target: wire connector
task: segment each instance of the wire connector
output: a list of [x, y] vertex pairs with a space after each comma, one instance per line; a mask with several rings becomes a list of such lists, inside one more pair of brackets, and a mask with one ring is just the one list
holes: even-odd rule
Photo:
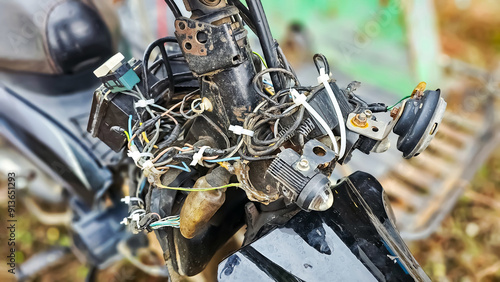
[[195, 166], [197, 164], [203, 165], [202, 161], [200, 160], [203, 158], [203, 154], [206, 149], [211, 147], [207, 146], [202, 146], [199, 150], [198, 152], [193, 155], [193, 159], [191, 163], [190, 164], [191, 166]]
[[146, 100], [143, 99], [139, 100], [134, 104], [135, 108], [143, 108], [149, 106], [147, 105], [151, 105], [155, 103], [154, 99], [152, 99]]
[[239, 135], [247, 135], [251, 137], [255, 136], [254, 135], [254, 131], [248, 130], [249, 129], [245, 129], [241, 126], [237, 125], [230, 125], [228, 129], [234, 133], [234, 134]]

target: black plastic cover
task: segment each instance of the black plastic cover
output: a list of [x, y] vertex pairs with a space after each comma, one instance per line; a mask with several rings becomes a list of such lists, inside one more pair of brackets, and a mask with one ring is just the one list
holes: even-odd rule
[[333, 207], [323, 212], [300, 212], [283, 226], [276, 229], [230, 256], [218, 265], [218, 281], [430, 281], [413, 257], [386, 213], [383, 197], [383, 189], [373, 176], [362, 172], [356, 172], [341, 182], [333, 189], [335, 200]]
[[397, 146], [398, 150], [402, 151], [404, 157], [409, 156], [422, 138], [437, 108], [440, 97], [440, 91], [439, 89], [435, 91], [426, 90], [420, 99], [415, 98], [413, 99], [409, 99], [406, 103], [402, 114], [398, 122], [394, 127], [393, 132], [399, 135]]

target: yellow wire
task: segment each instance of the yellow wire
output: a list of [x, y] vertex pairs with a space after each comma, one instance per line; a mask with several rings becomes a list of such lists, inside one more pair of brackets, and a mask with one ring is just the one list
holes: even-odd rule
[[269, 68], [268, 67], [263, 57], [258, 53], [254, 51], [253, 53], [258, 56], [261, 60], [263, 64], [265, 67], [265, 68]]
[[175, 190], [192, 192], [193, 191], [209, 191], [227, 188], [230, 187], [239, 187], [240, 185], [240, 183], [233, 183], [222, 186], [207, 188], [192, 188], [172, 187], [166, 186], [157, 183], [156, 186], [160, 188]]
[[127, 141], [130, 141], [130, 136], [128, 132], [126, 131], [124, 131], [125, 134], [127, 138]]
[[269, 88], [265, 87], [264, 88], [268, 94], [269, 93], [272, 97], [275, 93], [269, 90]]
[[[143, 138], [146, 142], [146, 143], [150, 143], [149, 139], [148, 139], [146, 134], [143, 130], [142, 134]], [[159, 148], [155, 145], [152, 147], [157, 148]], [[139, 124], [142, 125], [142, 123]]]

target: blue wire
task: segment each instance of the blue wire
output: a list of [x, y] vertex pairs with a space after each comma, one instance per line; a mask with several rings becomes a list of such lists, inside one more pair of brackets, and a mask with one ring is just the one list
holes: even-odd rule
[[265, 80], [263, 80], [264, 83], [272, 87], [273, 87], [273, 84]]
[[182, 170], [188, 172], [190, 172], [191, 171], [189, 167], [184, 163], [186, 162], [182, 162], [182, 163], [184, 167], [182, 167], [174, 165], [166, 165], [166, 167], [174, 168], [177, 169]]
[[146, 179], [144, 179], [144, 180], [141, 184], [139, 191], [139, 196], [141, 194], [144, 188], [146, 183]]
[[221, 159], [209, 160], [205, 160], [206, 162], [211, 163], [215, 163], [229, 161], [239, 160], [241, 158], [239, 157], [232, 157], [230, 158]]
[[[128, 125], [128, 129], [130, 137], [131, 139], [133, 135], [132, 132], [132, 127], [131, 125], [133, 117], [132, 115], [129, 115]], [[131, 145], [134, 145], [134, 141], [133, 142], [132, 140]]]

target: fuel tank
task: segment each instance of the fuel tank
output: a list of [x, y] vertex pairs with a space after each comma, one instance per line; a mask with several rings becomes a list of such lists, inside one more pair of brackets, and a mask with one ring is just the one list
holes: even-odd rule
[[284, 225], [273, 230], [230, 256], [218, 265], [218, 281], [431, 281], [416, 261], [399, 235], [392, 218], [389, 204], [385, 198], [383, 188], [373, 176], [363, 172], [357, 172], [343, 179], [332, 189], [335, 196], [334, 206], [325, 212], [300, 212]]

